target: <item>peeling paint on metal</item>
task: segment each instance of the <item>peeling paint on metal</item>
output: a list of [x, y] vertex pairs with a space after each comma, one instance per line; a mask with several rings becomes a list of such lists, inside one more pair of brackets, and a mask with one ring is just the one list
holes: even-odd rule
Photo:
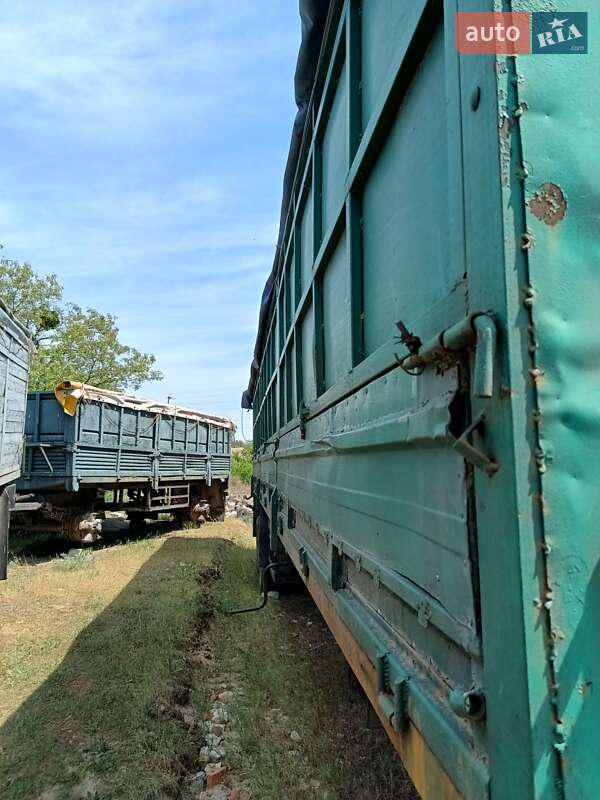
[[532, 212], [539, 220], [552, 227], [555, 226], [565, 218], [567, 210], [567, 202], [564, 194], [562, 190], [557, 184], [551, 183], [547, 183], [542, 186], [529, 202], [529, 207]]

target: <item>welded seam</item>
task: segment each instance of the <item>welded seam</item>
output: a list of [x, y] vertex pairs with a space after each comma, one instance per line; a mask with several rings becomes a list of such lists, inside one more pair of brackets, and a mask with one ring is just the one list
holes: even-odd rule
[[[520, 218], [516, 220], [518, 239], [522, 243], [521, 256], [525, 280], [524, 293], [524, 305], [528, 319], [530, 370], [533, 412], [531, 421], [535, 450], [532, 454], [536, 459], [537, 492], [539, 502], [534, 520], [541, 546], [541, 561], [543, 569], [541, 590], [543, 594], [536, 603], [545, 628], [546, 653], [549, 697], [554, 716], [550, 720], [554, 742], [554, 752], [557, 758], [559, 780], [557, 788], [561, 797], [565, 798], [564, 787], [564, 768], [562, 754], [566, 748], [557, 706], [558, 680], [555, 664], [556, 660], [551, 609], [553, 592], [548, 555], [550, 551], [543, 510], [543, 472], [545, 468], [541, 435], [539, 397], [536, 378], [540, 373], [536, 356], [538, 344], [536, 339], [532, 303], [531, 269], [529, 259], [529, 248], [532, 242], [527, 226], [525, 182], [527, 174], [524, 158], [519, 111], [526, 107], [519, 96], [519, 80], [516, 58], [511, 56], [505, 58], [508, 74], [505, 117], [508, 122], [508, 146], [515, 149], [510, 153], [511, 168], [515, 162], [518, 166], [518, 174], [512, 183], [509, 177], [510, 188], [518, 188], [521, 202], [513, 206], [519, 209]], [[512, 10], [512, 0], [506, 0], [508, 10]]]

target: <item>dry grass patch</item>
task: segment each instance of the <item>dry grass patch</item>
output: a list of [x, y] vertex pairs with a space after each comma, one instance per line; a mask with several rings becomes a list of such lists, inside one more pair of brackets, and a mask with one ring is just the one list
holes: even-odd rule
[[9, 582], [0, 587], [0, 671], [4, 679], [0, 699], [0, 798], [9, 800], [196, 800], [191, 779], [201, 769], [200, 750], [204, 742], [202, 719], [220, 686], [234, 689], [226, 746], [227, 784], [253, 800], [393, 800], [414, 798], [412, 787], [381, 727], [369, 714], [368, 704], [309, 596], [281, 596], [260, 613], [231, 617], [230, 609], [255, 604], [258, 598], [254, 545], [249, 526], [235, 519], [189, 531], [157, 535], [85, 554], [57, 555], [46, 563], [13, 565]]
[[202, 609], [198, 578], [213, 561], [222, 536], [238, 537], [245, 526], [235, 520], [183, 533], [177, 532], [102, 550], [55, 559], [43, 564], [13, 566], [9, 582], [1, 586], [0, 673], [3, 677], [0, 698], [0, 795], [3, 800], [33, 800], [47, 792], [55, 800], [73, 799], [92, 783], [96, 788], [81, 795], [88, 800], [143, 800], [176, 788], [178, 755], [189, 747], [187, 730], [175, 719], [162, 719], [149, 713], [171, 680], [185, 667], [185, 644]]

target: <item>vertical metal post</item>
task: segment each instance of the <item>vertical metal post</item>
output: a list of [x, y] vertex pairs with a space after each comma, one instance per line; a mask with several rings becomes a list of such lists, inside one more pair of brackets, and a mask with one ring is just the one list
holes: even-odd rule
[[346, 200], [346, 216], [348, 259], [350, 268], [351, 340], [352, 366], [359, 364], [365, 357], [364, 316], [363, 263], [361, 204], [360, 198], [356, 192], [350, 192]]
[[15, 494], [15, 487], [14, 484], [4, 488], [0, 495], [0, 580], [7, 580], [7, 575], [10, 517], [11, 510], [14, 506]]
[[323, 297], [322, 278], [315, 278], [312, 291], [313, 307], [314, 337], [313, 345], [314, 351], [314, 361], [316, 392], [318, 398], [325, 390], [325, 368], [324, 335]]
[[8, 393], [8, 384], [11, 361], [7, 356], [6, 362], [4, 386], [3, 406], [2, 427], [0, 446], [0, 463], [4, 465], [4, 456], [6, 425], [6, 421], [8, 401], [7, 395]]
[[103, 443], [104, 426], [104, 422], [105, 406], [103, 402], [101, 402], [99, 408], [99, 444], [102, 445]]
[[[39, 441], [40, 411], [40, 394], [39, 392], [35, 394], [35, 410], [32, 437], [32, 443], [34, 444]], [[30, 445], [28, 455], [28, 469], [30, 474], [32, 474], [34, 469], [34, 457], [35, 447]]]
[[123, 413], [124, 411], [123, 407], [120, 407], [119, 412], [118, 430], [117, 441], [117, 480], [120, 476], [121, 457], [122, 445], [123, 418]]
[[[361, 196], [356, 190], [349, 193], [346, 200], [346, 224], [348, 260], [350, 270], [351, 336], [351, 351], [353, 368], [365, 358], [364, 343], [363, 261], [362, 239]], [[349, 162], [346, 168], [350, 169], [359, 146], [362, 134], [362, 93], [361, 89], [362, 71], [361, 32], [361, 0], [350, 0], [346, 26], [346, 47], [348, 70], [348, 122]]]
[[[471, 394], [472, 414], [486, 413], [486, 438], [502, 468], [492, 480], [477, 470], [474, 475], [481, 598], [483, 661], [488, 726], [486, 732], [490, 769], [491, 797], [503, 800], [518, 795], [519, 800], [553, 800], [566, 796], [559, 769], [556, 713], [548, 680], [551, 675], [548, 658], [549, 638], [543, 619], [545, 582], [542, 508], [539, 481], [533, 456], [536, 444], [532, 420], [534, 412], [527, 315], [522, 302], [522, 289], [527, 284], [526, 253], [520, 246], [519, 213], [523, 207], [522, 186], [514, 176], [523, 163], [519, 156], [518, 126], [513, 126], [506, 148], [512, 158], [505, 188], [500, 184], [499, 165], [502, 161], [502, 146], [498, 126], [499, 111], [510, 102], [510, 93], [518, 83], [514, 61], [506, 58], [506, 70], [498, 70], [499, 61], [494, 55], [460, 56], [458, 77], [461, 94], [461, 134], [464, 178], [466, 263], [468, 272], [470, 309], [493, 309], [501, 334], [495, 366], [501, 381], [511, 392], [482, 399]], [[450, 41], [456, 11], [494, 11], [493, 0], [447, 2], [445, 11]], [[476, 91], [479, 104], [470, 101]], [[507, 533], [499, 539], [498, 530]]]

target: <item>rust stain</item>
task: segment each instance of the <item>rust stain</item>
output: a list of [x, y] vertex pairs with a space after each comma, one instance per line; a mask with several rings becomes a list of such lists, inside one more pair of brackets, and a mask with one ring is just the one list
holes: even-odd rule
[[529, 207], [533, 214], [541, 221], [550, 226], [555, 226], [566, 217], [567, 203], [564, 193], [558, 185], [551, 183], [545, 183], [534, 195], [529, 203]]
[[503, 140], [507, 140], [509, 138], [512, 127], [513, 124], [511, 120], [507, 115], [502, 115], [502, 121], [500, 127], [500, 135]]

